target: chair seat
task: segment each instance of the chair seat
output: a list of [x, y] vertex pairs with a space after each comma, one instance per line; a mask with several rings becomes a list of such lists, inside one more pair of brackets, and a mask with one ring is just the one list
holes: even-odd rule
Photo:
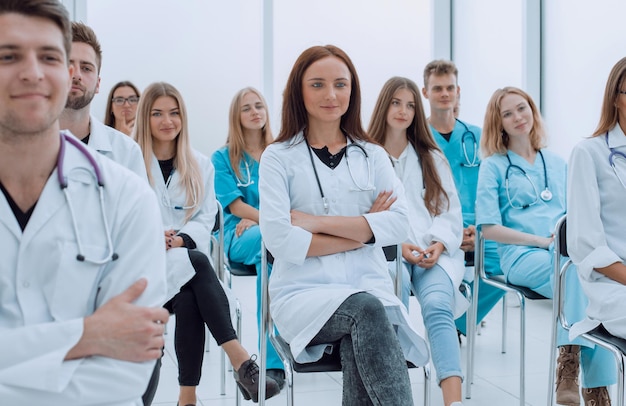
[[626, 354], [626, 340], [612, 335], [605, 328], [601, 323], [599, 326], [592, 330], [587, 333], [589, 335], [602, 341], [607, 342], [613, 345], [619, 349], [623, 354]]
[[298, 363], [293, 357], [288, 343], [280, 336], [272, 337], [280, 342], [280, 346], [284, 348], [291, 361], [294, 370], [301, 373], [312, 372], [321, 372], [342, 371], [339, 347], [339, 342], [328, 344], [330, 350], [327, 349], [324, 353], [321, 359], [310, 363]]
[[491, 275], [487, 278], [489, 279], [508, 286], [509, 288], [514, 289], [518, 291], [527, 298], [533, 300], [550, 299], [538, 293], [527, 287], [516, 285], [506, 281], [505, 275]]
[[229, 261], [230, 273], [237, 276], [257, 276], [256, 267], [253, 265], [248, 265], [231, 261]]

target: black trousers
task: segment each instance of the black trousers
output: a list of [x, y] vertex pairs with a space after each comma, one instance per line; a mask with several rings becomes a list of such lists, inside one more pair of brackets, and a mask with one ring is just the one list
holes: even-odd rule
[[174, 339], [179, 371], [179, 385], [184, 386], [197, 386], [200, 381], [203, 360], [205, 340], [205, 324], [219, 345], [237, 338], [230, 316], [230, 310], [227, 297], [206, 255], [196, 250], [188, 250], [189, 257], [196, 273], [193, 278], [182, 287], [178, 294], [165, 305], [176, 317], [175, 335]]

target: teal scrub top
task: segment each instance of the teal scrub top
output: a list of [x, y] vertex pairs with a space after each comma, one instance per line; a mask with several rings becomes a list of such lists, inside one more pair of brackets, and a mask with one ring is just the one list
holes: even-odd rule
[[[509, 169], [509, 184], [508, 197], [505, 184], [506, 174], [509, 164], [506, 155], [498, 154], [490, 156], [483, 161], [480, 167], [477, 192], [476, 211], [477, 225], [500, 225], [523, 232], [540, 236], [549, 237], [554, 231], [555, 224], [566, 212], [567, 164], [563, 159], [547, 150], [542, 150], [546, 167], [548, 186], [553, 198], [548, 201], [543, 201], [539, 195], [545, 188], [544, 165], [540, 154], [537, 154], [533, 165], [512, 151], [507, 151], [511, 163], [523, 169], [531, 181], [519, 170], [513, 167]], [[497, 244], [503, 269], [509, 269], [514, 262], [529, 249], [525, 246]], [[530, 205], [522, 209], [512, 207], [522, 207]]]
[[238, 198], [241, 198], [243, 202], [257, 209], [259, 208], [259, 192], [258, 188], [259, 172], [259, 163], [251, 156], [245, 152], [239, 166], [240, 176], [236, 176], [230, 162], [228, 147], [222, 147], [212, 155], [212, 162], [215, 168], [215, 192], [218, 200], [224, 209], [224, 237], [225, 249], [227, 253], [237, 225], [241, 219], [230, 212], [228, 205]]
[[464, 227], [475, 224], [475, 210], [476, 192], [480, 160], [479, 155], [479, 149], [481, 132], [480, 128], [463, 122], [457, 119], [454, 129], [448, 141], [435, 129], [431, 126], [431, 130], [435, 140], [449, 161], [461, 204], [463, 216]]

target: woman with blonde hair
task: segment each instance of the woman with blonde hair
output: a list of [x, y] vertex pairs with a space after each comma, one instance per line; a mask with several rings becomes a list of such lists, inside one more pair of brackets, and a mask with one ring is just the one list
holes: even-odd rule
[[[545, 149], [546, 137], [540, 113], [531, 97], [523, 90], [513, 87], [506, 87], [495, 91], [487, 107], [481, 142], [483, 159], [479, 174], [476, 208], [477, 224], [481, 226], [485, 238], [499, 243], [498, 248], [501, 260], [501, 267], [509, 283], [527, 287], [548, 298], [553, 298], [553, 268], [554, 254], [553, 233], [556, 223], [566, 212], [566, 197], [567, 169], [565, 161], [555, 154]], [[556, 341], [559, 348], [556, 394], [558, 404], [578, 404], [580, 400], [578, 381], [579, 361], [582, 365], [582, 387], [605, 391], [605, 386], [612, 384], [611, 363], [607, 364], [606, 353], [581, 340], [571, 342], [560, 325]], [[577, 321], [584, 317], [586, 301], [575, 273], [570, 273], [565, 309], [569, 321]], [[586, 405], [595, 405], [592, 400], [585, 399]]]
[[[196, 401], [196, 388], [199, 383], [203, 358], [205, 337], [205, 324], [228, 356], [234, 368], [235, 379], [245, 398], [258, 401], [258, 366], [239, 342], [231, 322], [228, 300], [209, 260], [208, 249], [217, 210], [213, 186], [214, 169], [209, 159], [191, 148], [187, 123], [187, 112], [181, 95], [177, 89], [167, 83], [152, 83], [146, 89], [139, 105], [135, 129], [137, 141], [142, 150], [149, 180], [160, 204], [166, 251], [169, 301], [164, 306], [176, 315], [175, 348], [178, 361], [180, 393], [179, 405], [194, 405]], [[277, 383], [270, 378], [267, 382], [266, 394], [268, 398], [279, 392]]]
[[432, 357], [443, 396], [445, 406], [462, 405], [460, 352], [454, 320], [468, 308], [468, 302], [458, 290], [464, 274], [464, 253], [460, 248], [463, 230], [463, 223], [460, 202], [448, 162], [432, 137], [424, 112], [418, 86], [408, 78], [393, 77], [384, 84], [374, 108], [368, 132], [373, 139], [385, 147], [393, 163], [397, 175], [404, 185], [406, 191], [410, 228], [409, 237], [402, 245], [402, 257], [405, 274], [403, 278], [403, 302], [408, 309], [411, 286], [421, 306], [422, 314], [428, 335]]
[[[238, 91], [231, 102], [229, 114], [229, 130], [225, 146], [216, 151], [212, 156], [212, 161], [215, 168], [215, 189], [217, 197], [224, 208], [224, 239], [225, 253], [232, 262], [255, 266], [257, 275], [257, 322], [260, 327], [261, 305], [260, 301], [261, 277], [261, 235], [259, 225], [259, 164], [263, 151], [273, 140], [269, 119], [267, 104], [261, 93], [252, 87], [247, 87]], [[284, 384], [284, 366], [268, 338], [267, 340], [267, 372], [282, 388]]]

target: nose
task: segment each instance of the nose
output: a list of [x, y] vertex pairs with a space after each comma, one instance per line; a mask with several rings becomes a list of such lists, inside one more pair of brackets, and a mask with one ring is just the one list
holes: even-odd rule
[[38, 59], [35, 55], [31, 55], [24, 59], [24, 67], [21, 71], [20, 76], [21, 80], [35, 82], [42, 80], [43, 76], [43, 71]]

